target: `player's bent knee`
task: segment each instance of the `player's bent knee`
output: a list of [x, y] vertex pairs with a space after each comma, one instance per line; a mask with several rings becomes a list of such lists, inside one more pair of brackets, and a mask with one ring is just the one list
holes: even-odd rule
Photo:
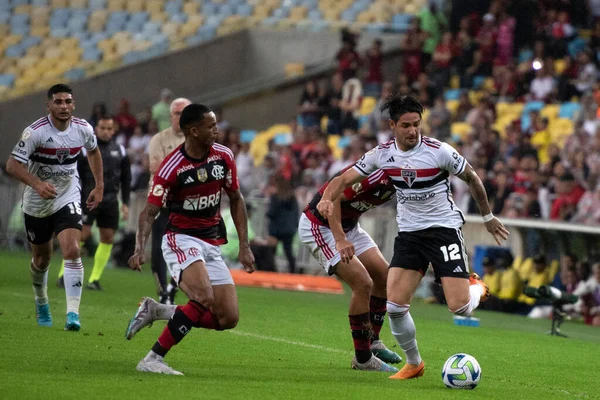
[[73, 244], [66, 247], [63, 251], [63, 258], [66, 260], [74, 260], [80, 258], [80, 250], [78, 246], [78, 245]]
[[456, 315], [461, 316], [467, 317], [471, 316], [473, 309], [470, 300], [465, 303], [463, 305], [456, 308], [454, 307], [448, 307], [450, 312]]
[[229, 315], [225, 315], [218, 318], [220, 330], [225, 330], [232, 329], [236, 327], [239, 321], [239, 317], [236, 313], [235, 315], [231, 314]]
[[387, 301], [386, 307], [387, 311], [388, 314], [390, 318], [402, 318], [408, 313], [410, 309], [410, 305], [408, 304], [397, 304], [393, 302]]
[[33, 257], [34, 268], [38, 270], [39, 271], [46, 271], [49, 267], [51, 261], [51, 257], [47, 255], [39, 255]]
[[456, 314], [460, 310], [466, 305], [470, 303], [470, 299], [467, 295], [466, 297], [462, 297], [457, 299], [446, 299], [448, 308], [451, 313]]

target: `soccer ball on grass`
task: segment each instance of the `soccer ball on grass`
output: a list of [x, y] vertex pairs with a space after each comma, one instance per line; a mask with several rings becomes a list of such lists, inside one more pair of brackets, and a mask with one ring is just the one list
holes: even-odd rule
[[459, 389], [474, 389], [479, 383], [481, 376], [481, 367], [475, 358], [469, 354], [459, 353], [451, 356], [445, 363], [442, 370], [442, 378], [445, 385], [450, 388]]

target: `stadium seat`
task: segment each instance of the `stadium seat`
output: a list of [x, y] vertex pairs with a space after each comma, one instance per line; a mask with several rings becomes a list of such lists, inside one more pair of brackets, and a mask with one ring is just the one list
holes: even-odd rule
[[472, 131], [472, 127], [467, 123], [461, 122], [455, 122], [457, 123], [452, 123], [451, 128], [451, 133], [454, 138], [455, 135], [458, 139], [462, 140]]
[[257, 135], [259, 133], [255, 130], [242, 130], [240, 133], [240, 142], [243, 143], [251, 143]]
[[361, 104], [360, 115], [367, 115], [367, 116], [371, 114], [375, 108], [377, 103], [377, 99], [373, 97], [369, 96], [365, 97], [364, 97]]
[[539, 111], [545, 106], [544, 102], [540, 101], [531, 101], [527, 103], [526, 103], [524, 108], [523, 109], [523, 114], [527, 114], [532, 111]]
[[445, 100], [458, 100], [461, 91], [458, 89], [450, 89], [445, 91], [444, 96]]
[[544, 107], [540, 112], [540, 116], [547, 118], [551, 121], [557, 118], [559, 114], [559, 111], [561, 106], [557, 104], [549, 104]]
[[561, 118], [574, 119], [577, 113], [581, 111], [581, 105], [578, 103], [572, 102], [568, 102], [566, 103], [562, 103], [560, 106], [558, 117]]

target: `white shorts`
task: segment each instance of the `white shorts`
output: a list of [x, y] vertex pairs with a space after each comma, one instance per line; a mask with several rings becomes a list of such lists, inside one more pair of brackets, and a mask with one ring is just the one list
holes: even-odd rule
[[194, 262], [203, 261], [207, 269], [210, 281], [213, 286], [219, 285], [234, 284], [231, 274], [228, 268], [222, 258], [219, 246], [212, 245], [197, 238], [183, 234], [168, 232], [163, 236], [162, 247], [163, 256], [172, 277], [179, 285], [182, 271]]
[[[341, 257], [336, 249], [335, 240], [330, 228], [315, 224], [303, 213], [300, 219], [298, 230], [300, 239], [309, 249], [312, 254], [330, 276], [335, 273], [334, 267], [341, 261]], [[364, 231], [358, 223], [357, 226], [346, 234], [347, 239], [354, 245], [356, 257], [360, 255], [371, 248], [376, 247], [375, 243], [366, 231]]]

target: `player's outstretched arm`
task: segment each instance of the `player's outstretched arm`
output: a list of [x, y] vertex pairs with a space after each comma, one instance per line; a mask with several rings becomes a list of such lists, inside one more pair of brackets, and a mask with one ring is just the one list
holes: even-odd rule
[[333, 214], [328, 218], [329, 226], [334, 237], [336, 248], [341, 257], [341, 262], [349, 263], [355, 253], [355, 249], [352, 243], [347, 238], [343, 229], [341, 213], [341, 199], [339, 198], [333, 201]]
[[6, 165], [6, 170], [8, 174], [34, 189], [43, 199], [50, 199], [55, 198], [58, 194], [54, 185], [43, 181], [29, 173], [26, 165], [18, 161], [12, 157], [9, 158]]
[[87, 156], [89, 165], [95, 180], [95, 188], [91, 191], [89, 196], [87, 200], [87, 206], [89, 210], [93, 210], [99, 205], [103, 198], [104, 187], [103, 172], [103, 164], [101, 154], [98, 146], [92, 150], [88, 152], [88, 156]]
[[333, 201], [339, 199], [344, 190], [354, 184], [365, 178], [353, 168], [350, 168], [341, 175], [332, 179], [324, 192], [321, 201], [317, 204], [317, 209], [322, 216], [327, 219], [333, 214]]
[[507, 240], [509, 233], [499, 219], [493, 216], [490, 208], [486, 191], [484, 186], [480, 179], [470, 164], [467, 163], [464, 172], [457, 176], [467, 183], [470, 189], [472, 195], [477, 204], [484, 221], [486, 228], [493, 236], [496, 242], [500, 245], [502, 240]]
[[130, 268], [134, 270], [141, 271], [141, 266], [145, 261], [144, 252], [148, 238], [151, 232], [153, 223], [160, 210], [158, 206], [148, 203], [139, 215], [138, 226], [136, 237], [136, 243], [134, 253], [130, 258], [128, 263]]
[[239, 244], [239, 253], [238, 258], [243, 267], [246, 272], [251, 273], [255, 271], [254, 262], [254, 256], [250, 248], [250, 244], [248, 238], [248, 220], [244, 198], [239, 190], [237, 190], [232, 192], [226, 191], [230, 199], [230, 205], [231, 215], [238, 234]]

